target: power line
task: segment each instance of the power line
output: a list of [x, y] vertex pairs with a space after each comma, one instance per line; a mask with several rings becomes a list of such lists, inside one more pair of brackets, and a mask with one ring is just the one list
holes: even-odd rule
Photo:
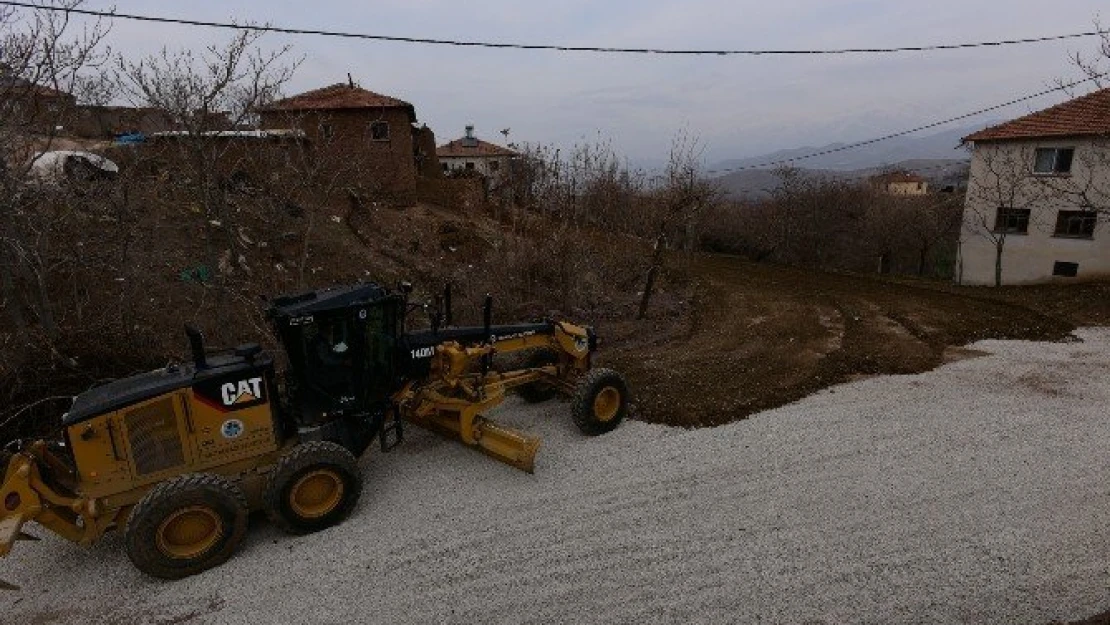
[[879, 53], [925, 52], [1006, 46], [1050, 42], [1106, 35], [1110, 31], [1098, 30], [1058, 35], [1000, 40], [911, 46], [814, 49], [677, 49], [598, 46], [579, 46], [552, 44], [535, 44], [383, 35], [340, 31], [207, 21], [178, 18], [172, 18], [46, 5], [8, 0], [0, 0], [0, 5], [69, 13], [88, 16], [191, 26], [298, 35], [311, 35], [401, 43], [499, 49], [603, 53], [702, 56], [778, 56], [837, 55]]
[[1056, 92], [1065, 90], [1086, 83], [1095, 81], [1109, 74], [1098, 74], [1084, 79], [1065, 84], [1061, 84], [1049, 89], [1008, 101], [1004, 103], [984, 108], [968, 113], [875, 138], [832, 148], [804, 155], [739, 167], [710, 170], [704, 173], [711, 174], [731, 173], [756, 169], [765, 169], [782, 165], [787, 165], [800, 161], [854, 149], [900, 137], [945, 125], [1011, 106]]

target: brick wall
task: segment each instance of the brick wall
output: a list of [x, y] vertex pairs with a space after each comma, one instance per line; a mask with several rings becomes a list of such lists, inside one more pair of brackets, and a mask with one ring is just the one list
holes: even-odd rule
[[[295, 128], [304, 131], [318, 157], [336, 164], [336, 174], [357, 192], [399, 205], [410, 205], [416, 202], [417, 173], [414, 155], [413, 133], [408, 110], [401, 108], [381, 108], [302, 112], [265, 112], [260, 115], [262, 129]], [[382, 128], [388, 129], [386, 137], [381, 134]]]

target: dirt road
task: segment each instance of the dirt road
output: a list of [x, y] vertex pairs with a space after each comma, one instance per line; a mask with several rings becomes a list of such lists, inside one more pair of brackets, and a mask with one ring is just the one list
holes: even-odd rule
[[570, 423], [565, 404], [509, 405], [495, 417], [544, 436], [536, 474], [530, 477], [432, 435], [416, 434], [393, 455], [371, 455], [364, 463], [368, 486], [355, 516], [337, 528], [304, 538], [285, 537], [256, 519], [243, 550], [225, 566], [173, 584], [147, 579], [129, 566], [117, 538], [85, 550], [54, 539], [22, 544], [0, 564], [0, 577], [25, 585], [23, 593], [0, 595], [3, 623], [723, 623], [995, 623], [1036, 625], [1086, 616], [1106, 608], [1110, 465], [1104, 452], [1110, 429], [1104, 410], [1110, 398], [1110, 330], [1082, 331], [1083, 343], [984, 342], [973, 347], [990, 355], [963, 360], [921, 375], [871, 378], [823, 391], [796, 403], [721, 427], [690, 430], [633, 422], [602, 438], [581, 438]]
[[616, 346], [605, 359], [626, 373], [640, 390], [639, 417], [648, 421], [685, 426], [710, 426], [735, 421], [753, 413], [794, 401], [830, 385], [870, 375], [914, 373], [929, 370], [953, 355], [948, 349], [985, 338], [1055, 340], [1067, 335], [1079, 322], [1101, 323], [1110, 309], [1107, 285], [1071, 285], [999, 290], [959, 288], [940, 282], [880, 279], [752, 263], [726, 256], [695, 258], [689, 272], [695, 279], [691, 318], [678, 327], [645, 332], [641, 326], [616, 326]]

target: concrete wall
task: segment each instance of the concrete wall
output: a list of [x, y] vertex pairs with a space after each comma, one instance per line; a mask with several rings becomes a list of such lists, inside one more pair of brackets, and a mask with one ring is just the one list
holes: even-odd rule
[[[979, 143], [974, 146], [960, 242], [960, 255], [956, 275], [957, 280], [966, 285], [994, 285], [996, 242], [1002, 242], [1002, 284], [1024, 284], [1072, 281], [1110, 276], [1110, 231], [1105, 223], [1110, 213], [1110, 141], [1106, 139], [1075, 138], [1071, 139]], [[1055, 234], [1058, 213], [1062, 210], [1096, 210], [1098, 221], [1091, 238], [1075, 238]], [[1068, 174], [1048, 175], [1032, 173], [1036, 148], [1075, 148], [1071, 170]], [[1030, 210], [1027, 233], [1002, 233], [995, 229], [999, 206]], [[1078, 272], [1075, 278], [1052, 275], [1056, 262], [1078, 263]]]

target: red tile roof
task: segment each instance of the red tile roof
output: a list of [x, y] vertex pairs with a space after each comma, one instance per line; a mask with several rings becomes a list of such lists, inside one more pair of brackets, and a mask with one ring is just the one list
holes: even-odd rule
[[977, 132], [963, 138], [964, 142], [1086, 136], [1110, 134], [1110, 88], [1106, 88], [1043, 110]]
[[343, 83], [339, 83], [309, 91], [280, 100], [259, 109], [263, 112], [355, 109], [378, 108], [403, 108], [413, 111], [413, 105], [402, 100]]
[[476, 144], [472, 146], [464, 145], [464, 137], [438, 147], [436, 151], [438, 157], [479, 157], [516, 156], [517, 152], [501, 146], [476, 139], [470, 139]]

